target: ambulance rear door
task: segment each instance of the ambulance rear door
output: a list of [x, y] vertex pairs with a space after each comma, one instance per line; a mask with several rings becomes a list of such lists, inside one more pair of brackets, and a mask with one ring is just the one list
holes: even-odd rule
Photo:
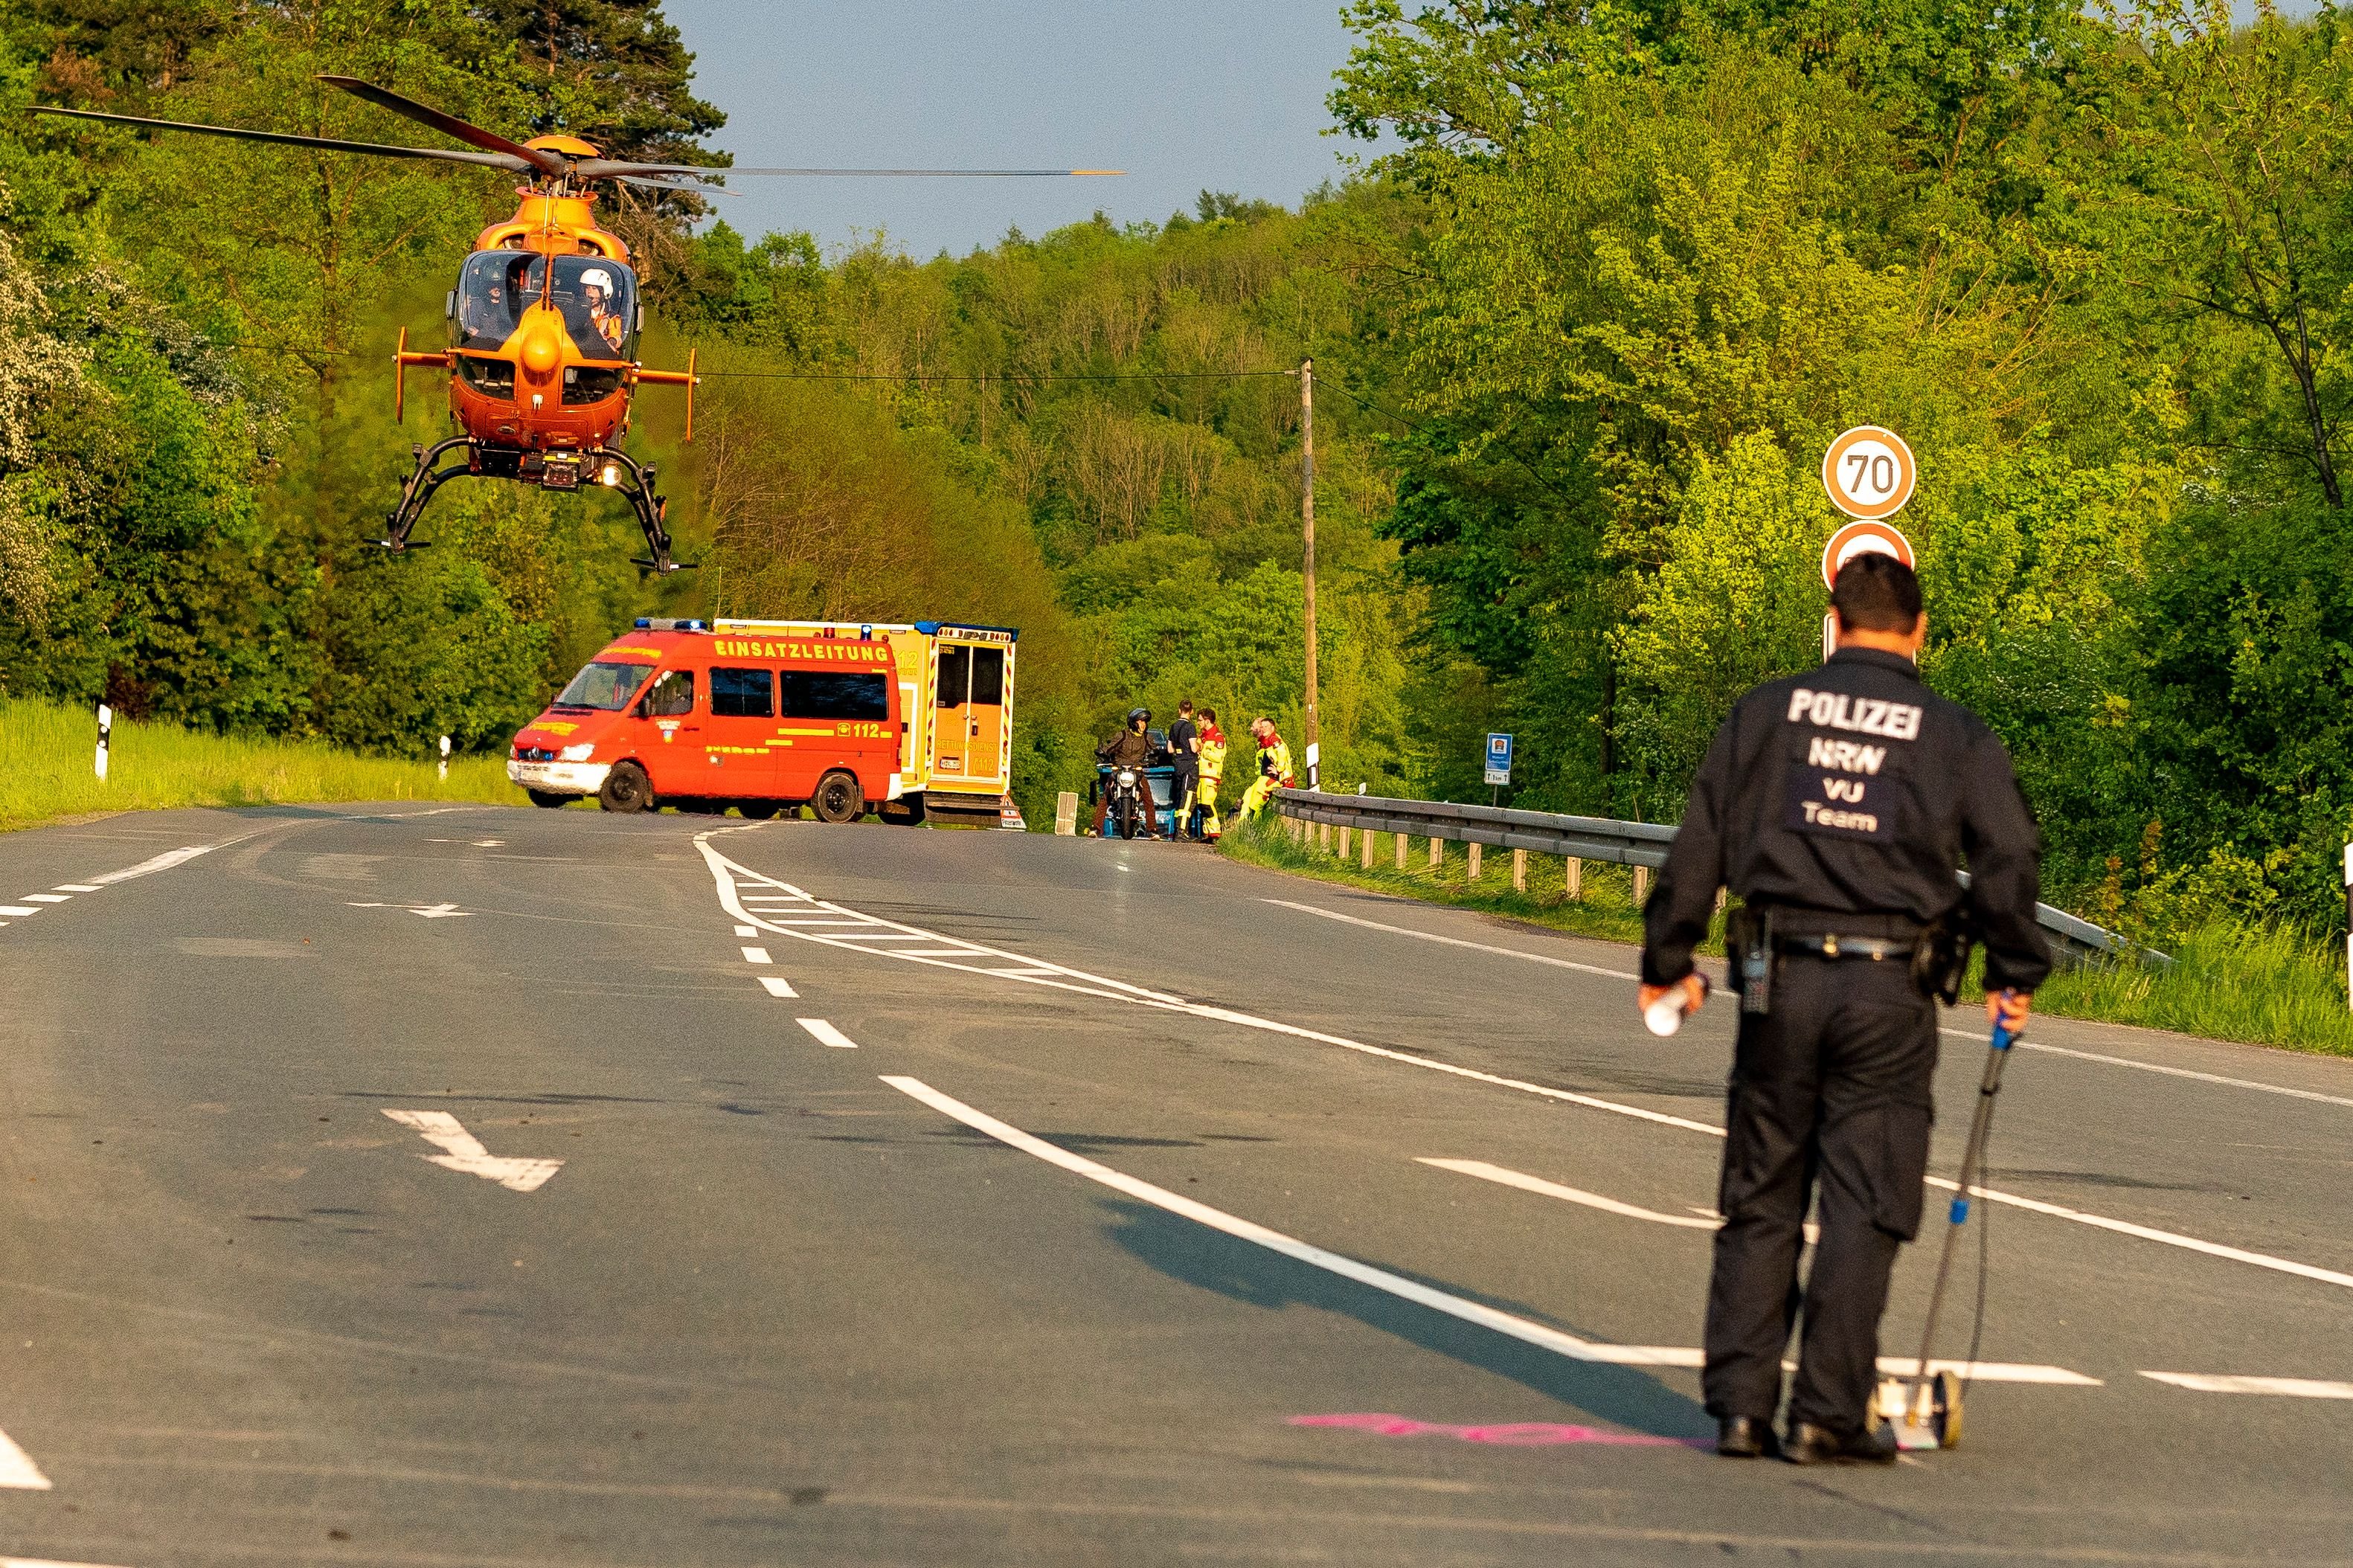
[[1009, 643], [955, 641], [954, 632], [942, 630], [936, 644], [933, 707], [933, 788], [1001, 791], [1006, 782], [1004, 728], [1008, 711]]

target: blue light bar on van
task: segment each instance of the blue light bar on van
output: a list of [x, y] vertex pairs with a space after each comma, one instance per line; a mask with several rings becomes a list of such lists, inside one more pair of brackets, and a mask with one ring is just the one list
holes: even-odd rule
[[700, 619], [671, 619], [639, 617], [634, 621], [635, 629], [701, 633], [708, 630], [706, 623]]

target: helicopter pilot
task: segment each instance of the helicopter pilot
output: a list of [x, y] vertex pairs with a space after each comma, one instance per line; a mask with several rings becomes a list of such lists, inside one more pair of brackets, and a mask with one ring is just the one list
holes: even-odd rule
[[582, 274], [581, 283], [586, 295], [591, 322], [610, 347], [617, 351], [621, 346], [626, 329], [622, 316], [613, 302], [614, 284], [610, 274], [601, 268], [590, 268]]

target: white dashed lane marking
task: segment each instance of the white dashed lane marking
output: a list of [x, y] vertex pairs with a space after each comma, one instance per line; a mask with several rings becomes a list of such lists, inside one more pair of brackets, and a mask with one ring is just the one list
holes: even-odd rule
[[856, 1044], [826, 1019], [803, 1017], [796, 1020], [812, 1037], [824, 1046], [838, 1048], [857, 1048]]
[[2353, 1383], [2272, 1376], [2194, 1373], [2144, 1370], [2142, 1377], [2200, 1393], [2246, 1394], [2331, 1400], [2353, 1400]]
[[0, 1489], [50, 1490], [52, 1484], [23, 1449], [4, 1432], [0, 1432]]
[[24, 896], [27, 903], [53, 905], [70, 901], [70, 895], [53, 893], [36, 893]]
[[774, 962], [766, 947], [745, 945], [741, 950], [744, 960], [749, 963], [765, 965]]
[[41, 912], [37, 908], [24, 906], [0, 906], [0, 915], [15, 918], [27, 918]]
[[769, 996], [779, 998], [796, 998], [798, 994], [786, 979], [781, 976], [765, 974], [755, 977]]
[[79, 894], [95, 892], [102, 889], [96, 884], [59, 884], [53, 890], [59, 892]]

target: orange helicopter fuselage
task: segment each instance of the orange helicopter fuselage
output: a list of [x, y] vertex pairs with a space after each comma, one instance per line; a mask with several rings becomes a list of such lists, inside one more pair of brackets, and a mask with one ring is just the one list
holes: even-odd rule
[[[450, 370], [449, 407], [454, 420], [476, 443], [518, 452], [588, 452], [615, 444], [627, 432], [632, 393], [640, 383], [681, 384], [689, 388], [688, 437], [691, 437], [692, 364], [685, 373], [646, 370], [629, 355], [638, 326], [628, 247], [597, 225], [592, 213], [595, 194], [544, 182], [517, 189], [522, 201], [512, 217], [482, 229], [450, 299], [450, 325], [457, 341], [439, 353], [409, 351], [405, 328], [396, 357], [398, 368], [427, 367]], [[608, 305], [628, 314], [587, 317], [577, 297], [559, 302], [566, 275], [604, 276]], [[478, 282], [486, 252], [506, 263], [508, 299], [493, 284], [487, 307]], [[593, 158], [596, 149], [575, 138], [551, 135], [526, 146]], [[627, 293], [614, 301], [616, 278], [628, 279]], [[539, 296], [525, 305], [514, 280]], [[396, 379], [396, 412], [398, 416], [403, 391]], [[497, 325], [483, 331], [486, 309]]]

